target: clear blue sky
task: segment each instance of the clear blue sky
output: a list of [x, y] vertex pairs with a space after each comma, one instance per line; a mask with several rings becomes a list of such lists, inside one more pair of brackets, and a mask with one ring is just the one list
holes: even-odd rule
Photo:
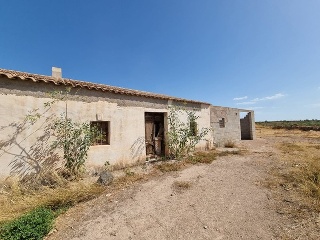
[[267, 0], [263, 1], [255, 0], [102, 0], [86, 1], [82, 0], [54, 1], [44, 0], [12, 1], [0, 0], [1, 5], [0, 24], [0, 68], [50, 75], [52, 66], [62, 67], [64, 77], [165, 94], [185, 98], [209, 102], [214, 105], [227, 106], [255, 110], [257, 121], [272, 120], [320, 119], [320, 0]]

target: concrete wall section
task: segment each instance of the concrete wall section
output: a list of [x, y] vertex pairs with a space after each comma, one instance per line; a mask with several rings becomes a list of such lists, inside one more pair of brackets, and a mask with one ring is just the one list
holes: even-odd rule
[[249, 111], [245, 117], [240, 119], [241, 131], [241, 139], [244, 140], [251, 140], [255, 139], [255, 126], [254, 113]]
[[235, 142], [241, 140], [240, 118], [239, 114], [239, 110], [234, 108], [221, 107], [217, 106], [210, 106], [210, 119], [211, 127], [213, 131], [213, 135], [212, 136], [214, 144], [219, 147], [223, 146], [228, 141], [233, 141]]

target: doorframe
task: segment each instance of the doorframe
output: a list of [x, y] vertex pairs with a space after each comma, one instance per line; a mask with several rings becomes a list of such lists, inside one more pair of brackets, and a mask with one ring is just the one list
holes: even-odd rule
[[[147, 152], [146, 139], [147, 141], [146, 134], [146, 118], [148, 115], [148, 114], [152, 116], [152, 115], [157, 116], [155, 115], [160, 115], [161, 117], [160, 124], [161, 122], [163, 126], [163, 130], [161, 144], [161, 153], [160, 155], [156, 155], [156, 153], [152, 154], [156, 157], [159, 157], [166, 156], [168, 151], [166, 143], [166, 136], [168, 129], [168, 123], [167, 116], [167, 112], [149, 111], [145, 111], [144, 114], [144, 120], [145, 138], [145, 145], [146, 151], [145, 153], [147, 157]], [[154, 139], [153, 140], [154, 142]]]

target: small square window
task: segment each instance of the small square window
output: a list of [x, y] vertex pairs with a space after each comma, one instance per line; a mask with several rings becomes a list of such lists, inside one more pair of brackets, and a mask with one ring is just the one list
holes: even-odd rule
[[219, 118], [219, 124], [220, 128], [225, 128], [225, 118], [221, 118], [220, 120]]
[[94, 121], [90, 122], [90, 128], [95, 128], [97, 132], [96, 133], [94, 137], [94, 140], [93, 145], [110, 145], [110, 135], [109, 131], [110, 127], [110, 122], [108, 121]]

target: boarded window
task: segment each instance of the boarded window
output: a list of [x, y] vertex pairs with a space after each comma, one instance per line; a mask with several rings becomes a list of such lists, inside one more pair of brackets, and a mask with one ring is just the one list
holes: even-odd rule
[[221, 118], [220, 120], [219, 118], [219, 124], [220, 128], [225, 128], [225, 118]]
[[196, 136], [198, 132], [197, 131], [197, 122], [195, 120], [191, 120], [190, 123], [190, 132], [192, 136]]
[[110, 145], [110, 135], [109, 131], [110, 127], [110, 122], [108, 121], [93, 121], [90, 123], [90, 127], [96, 131], [94, 138], [94, 142], [93, 145]]

